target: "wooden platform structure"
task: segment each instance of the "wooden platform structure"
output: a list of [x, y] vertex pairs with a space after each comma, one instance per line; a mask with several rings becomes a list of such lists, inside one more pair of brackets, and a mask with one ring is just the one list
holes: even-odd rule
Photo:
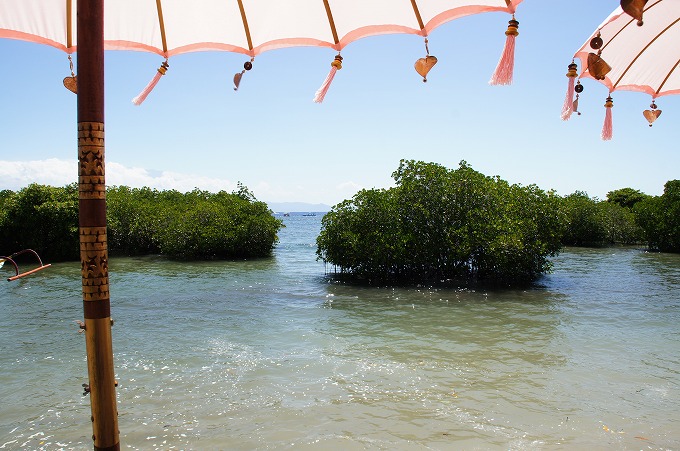
[[[27, 276], [35, 273], [47, 268], [51, 266], [51, 264], [43, 264], [41, 259], [37, 252], [31, 249], [25, 249], [14, 253], [8, 256], [0, 256], [0, 263], [8, 262], [14, 267], [16, 275], [7, 278], [7, 281], [14, 281]], [[38, 262], [38, 266], [32, 269], [25, 271], [21, 272], [17, 263], [16, 260], [17, 257], [24, 254], [30, 254], [34, 255]]]

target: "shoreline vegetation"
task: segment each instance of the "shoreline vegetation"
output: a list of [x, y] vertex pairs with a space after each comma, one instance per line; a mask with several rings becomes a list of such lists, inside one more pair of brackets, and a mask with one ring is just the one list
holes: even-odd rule
[[543, 191], [535, 185], [511, 185], [497, 176], [489, 177], [472, 169], [464, 160], [460, 162], [458, 169], [452, 170], [438, 164], [403, 159], [393, 175], [396, 187], [386, 189], [361, 190], [351, 199], [337, 205], [322, 219], [322, 229], [317, 241], [317, 256], [327, 264], [333, 265], [342, 278], [372, 283], [486, 284], [499, 286], [518, 286], [530, 284], [552, 269], [551, 257], [556, 256], [563, 246], [601, 247], [622, 244], [645, 244], [651, 250], [680, 253], [680, 179], [667, 182], [662, 197], [649, 196], [631, 188], [624, 188], [609, 192], [606, 200], [599, 200], [579, 191], [561, 198], [553, 191]]
[[[336, 205], [322, 218], [320, 234], [317, 238], [317, 258], [336, 268], [342, 279], [365, 283], [440, 283], [449, 281], [496, 284], [505, 286], [526, 285], [552, 269], [551, 259], [565, 246], [598, 247], [623, 244], [645, 245], [652, 251], [680, 252], [680, 180], [667, 181], [662, 196], [650, 196], [632, 188], [617, 189], [609, 192], [606, 200], [592, 198], [580, 190], [565, 196], [530, 185], [512, 185], [497, 176], [491, 177], [476, 171], [463, 160], [455, 170], [438, 164], [403, 159], [394, 174], [395, 188], [362, 190], [351, 198]], [[247, 259], [271, 256], [283, 223], [240, 182], [236, 191], [214, 194], [196, 189], [190, 192], [114, 186], [107, 189], [107, 212], [109, 252], [111, 256], [161, 255], [172, 259]], [[60, 187], [32, 184], [18, 191], [0, 190], [0, 253], [8, 254], [24, 248], [33, 248], [47, 261], [79, 260], [77, 184]]]
[[[267, 204], [256, 200], [253, 194], [240, 183], [237, 190], [231, 193], [223, 191], [215, 194], [196, 189], [186, 193], [173, 190], [160, 191], [148, 188], [131, 188], [123, 185], [107, 188], [107, 236], [110, 256], [160, 255], [174, 259], [202, 260], [217, 259], [243, 259], [269, 257], [278, 239], [277, 233], [283, 225], [282, 221], [272, 216]], [[33, 248], [47, 261], [79, 260], [78, 211], [78, 189], [75, 183], [60, 188], [33, 184], [17, 192], [0, 191], [0, 251], [10, 253], [20, 249]]]

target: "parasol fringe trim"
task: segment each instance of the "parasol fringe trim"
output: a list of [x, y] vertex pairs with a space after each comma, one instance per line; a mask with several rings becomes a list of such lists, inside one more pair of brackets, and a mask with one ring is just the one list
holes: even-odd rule
[[138, 106], [145, 101], [146, 98], [159, 82], [161, 77], [166, 73], [169, 66], [166, 60], [162, 64], [157, 71], [156, 75], [153, 78], [140, 94], [133, 99], [132, 102], [133, 104]]
[[313, 100], [316, 103], [322, 103], [335, 76], [336, 72], [342, 68], [341, 61], [342, 63], [342, 57], [339, 55], [337, 55], [334, 60], [331, 64], [331, 68], [328, 75], [321, 86], [317, 91]]
[[515, 40], [515, 36], [507, 36], [506, 43], [503, 53], [494, 73], [489, 82], [490, 85], [508, 85], [512, 84], [514, 68], [514, 60]]
[[332, 67], [327, 77], [321, 86], [317, 91], [314, 98], [314, 103], [322, 103], [334, 77], [337, 71], [336, 67]]
[[573, 112], [573, 102], [575, 83], [575, 79], [572, 77], [569, 78], [567, 93], [566, 94], [565, 101], [562, 108], [561, 119], [565, 121], [569, 120]]
[[613, 121], [612, 112], [613, 102], [611, 97], [608, 97], [605, 105], [606, 109], [605, 120], [603, 125], [602, 132], [601, 136], [603, 140], [607, 141], [612, 139], [613, 135]]
[[515, 42], [516, 38], [519, 34], [518, 29], [519, 22], [513, 18], [510, 22], [507, 30], [505, 33], [507, 37], [504, 49], [498, 64], [489, 82], [490, 85], [511, 85], [513, 80], [514, 64]]
[[577, 70], [577, 66], [572, 59], [572, 63], [568, 65], [568, 71], [566, 75], [569, 79], [567, 93], [566, 91], [565, 101], [562, 108], [561, 119], [565, 121], [569, 120], [572, 114], [577, 108], [578, 102], [574, 103], [575, 84], [575, 80], [578, 75]]

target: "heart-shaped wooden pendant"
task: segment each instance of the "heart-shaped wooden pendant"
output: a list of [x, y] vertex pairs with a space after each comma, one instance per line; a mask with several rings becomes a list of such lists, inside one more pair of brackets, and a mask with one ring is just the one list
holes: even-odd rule
[[243, 73], [241, 72], [235, 74], [233, 80], [234, 86], [234, 90], [237, 91], [239, 87], [240, 83]]
[[588, 58], [588, 71], [595, 79], [600, 80], [604, 80], [606, 75], [610, 72], [612, 68], [598, 55], [594, 53], [589, 53]]
[[638, 27], [643, 25], [643, 13], [647, 0], [621, 0], [620, 4], [623, 10], [629, 15], [638, 21], [637, 23]]
[[423, 78], [423, 82], [427, 81], [426, 77], [429, 72], [432, 68], [437, 62], [437, 57], [428, 55], [424, 58], [420, 58], [415, 62], [414, 67], [418, 74], [420, 74]]
[[653, 110], [647, 110], [643, 111], [643, 114], [649, 123], [650, 128], [651, 127], [654, 121], [661, 115], [662, 111], [657, 109]]
[[63, 83], [66, 88], [70, 91], [76, 94], [77, 94], [77, 76], [69, 76], [64, 78]]

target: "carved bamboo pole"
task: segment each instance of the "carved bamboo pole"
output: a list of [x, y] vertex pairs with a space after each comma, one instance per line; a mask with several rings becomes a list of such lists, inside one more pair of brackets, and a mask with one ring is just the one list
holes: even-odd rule
[[108, 273], [108, 256], [106, 222], [106, 203], [104, 142], [104, 0], [78, 0], [77, 16], [78, 116], [79, 198], [79, 221], [83, 303], [85, 324], [86, 345], [93, 430], [94, 450], [120, 450], [114, 374]]

